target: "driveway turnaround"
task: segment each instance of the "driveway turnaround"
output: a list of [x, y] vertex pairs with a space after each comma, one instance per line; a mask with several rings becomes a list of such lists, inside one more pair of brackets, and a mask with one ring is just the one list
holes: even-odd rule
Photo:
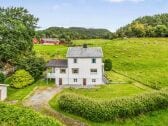
[[73, 119], [58, 112], [49, 106], [48, 102], [57, 94], [62, 91], [63, 87], [48, 87], [44, 89], [40, 89], [40, 88], [35, 90], [32, 95], [31, 95], [26, 99], [23, 101], [23, 105], [27, 107], [30, 107], [49, 116], [51, 116], [59, 120], [64, 124], [68, 126], [85, 126], [87, 125], [83, 123], [78, 120]]

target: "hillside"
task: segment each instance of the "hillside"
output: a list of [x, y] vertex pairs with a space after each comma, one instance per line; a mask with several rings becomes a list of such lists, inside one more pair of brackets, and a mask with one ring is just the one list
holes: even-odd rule
[[46, 29], [45, 30], [37, 31], [38, 36], [42, 37], [57, 38], [65, 38], [65, 37], [73, 40], [76, 39], [89, 39], [104, 38], [108, 38], [108, 36], [112, 33], [109, 30], [105, 29], [96, 29], [90, 28], [90, 29], [79, 27], [72, 27], [68, 28], [60, 27], [50, 27]]
[[164, 14], [160, 14], [152, 16], [148, 16], [140, 17], [136, 19], [129, 24], [123, 27], [122, 27], [116, 31], [116, 33], [118, 36], [119, 37], [167, 37], [168, 35], [168, 14], [166, 13]]
[[[155, 88], [167, 87], [168, 85], [168, 39], [164, 38], [140, 38], [142, 39], [135, 38], [131, 38], [133, 39], [129, 39], [119, 40], [121, 39], [111, 40], [96, 39], [90, 40], [75, 40], [74, 43], [76, 45], [83, 45], [81, 44], [86, 43], [90, 46], [99, 46], [103, 48], [104, 56], [104, 58], [108, 58], [112, 59], [113, 65], [113, 70], [118, 71], [118, 72], [128, 76], [137, 80], [145, 84]], [[39, 56], [43, 56], [47, 61], [48, 58], [48, 60], [52, 58], [65, 58], [67, 47], [65, 46], [41, 46], [37, 45], [36, 47], [35, 45], [35, 50]]]

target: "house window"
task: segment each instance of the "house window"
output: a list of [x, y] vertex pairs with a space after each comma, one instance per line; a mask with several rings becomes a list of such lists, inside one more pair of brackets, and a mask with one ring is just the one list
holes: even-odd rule
[[72, 68], [72, 73], [74, 74], [78, 74], [79, 73], [79, 69], [77, 68]]
[[97, 69], [90, 69], [90, 73], [93, 74], [97, 74]]
[[66, 72], [66, 69], [60, 69], [60, 73], [63, 74], [67, 73]]
[[74, 61], [72, 62], [77, 63], [77, 59], [76, 58], [72, 60]]
[[94, 58], [92, 58], [92, 63], [96, 63], [96, 59]]
[[92, 82], [95, 83], [96, 81], [96, 79], [92, 79]]
[[75, 77], [74, 82], [77, 82], [77, 79]]

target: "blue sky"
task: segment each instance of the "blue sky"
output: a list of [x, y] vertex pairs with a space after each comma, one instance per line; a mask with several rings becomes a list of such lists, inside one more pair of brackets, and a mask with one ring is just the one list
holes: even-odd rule
[[0, 0], [0, 6], [2, 7], [15, 6], [20, 6], [24, 7], [29, 10], [32, 14], [39, 18], [38, 27], [39, 25], [42, 29], [45, 28], [52, 26], [70, 27], [73, 26], [81, 27], [94, 28], [106, 28], [112, 31], [114, 31], [120, 27], [129, 23], [136, 18], [142, 16], [146, 15], [150, 15], [168, 12], [168, 0]]

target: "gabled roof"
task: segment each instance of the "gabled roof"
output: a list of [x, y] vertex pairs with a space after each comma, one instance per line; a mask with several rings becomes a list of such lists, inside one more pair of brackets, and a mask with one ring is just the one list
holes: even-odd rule
[[68, 50], [66, 57], [69, 58], [99, 58], [103, 57], [103, 55], [102, 48], [100, 47], [89, 47], [85, 48], [81, 47], [70, 47]]
[[54, 60], [50, 60], [47, 64], [46, 67], [54, 67], [63, 68], [67, 68], [68, 67], [68, 63], [67, 59], [52, 59]]

